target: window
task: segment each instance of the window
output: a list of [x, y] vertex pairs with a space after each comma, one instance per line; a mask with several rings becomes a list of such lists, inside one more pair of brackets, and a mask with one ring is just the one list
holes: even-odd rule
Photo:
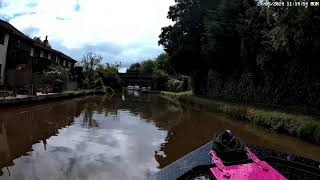
[[2, 68], [2, 64], [0, 64], [0, 80], [2, 77], [1, 76]]
[[16, 41], [16, 46], [19, 47], [21, 47], [21, 41], [19, 40]]
[[63, 62], [63, 66], [66, 66], [66, 61], [64, 60]]
[[30, 55], [32, 58], [34, 55], [34, 48], [31, 48]]
[[4, 45], [5, 37], [5, 33], [1, 31], [0, 32], [0, 44]]
[[48, 57], [48, 53], [45, 51], [44, 50], [43, 57], [47, 59]]
[[51, 54], [48, 54], [48, 59], [51, 60]]
[[40, 57], [43, 57], [44, 56], [44, 52], [42, 51], [40, 51]]

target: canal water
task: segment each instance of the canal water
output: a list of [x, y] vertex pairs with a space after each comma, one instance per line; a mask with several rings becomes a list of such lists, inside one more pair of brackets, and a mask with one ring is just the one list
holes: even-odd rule
[[211, 140], [215, 134], [226, 129], [231, 129], [234, 133], [242, 138], [244, 142], [258, 145], [273, 149], [291, 153], [320, 161], [320, 147], [285, 135], [279, 135], [254, 127], [247, 123], [226, 118], [222, 115], [194, 111], [182, 108], [167, 101], [156, 95], [132, 93], [117, 96], [112, 98], [101, 96], [86, 97], [58, 102], [54, 102], [0, 109], [0, 179], [32, 180], [79, 179], [143, 179]]

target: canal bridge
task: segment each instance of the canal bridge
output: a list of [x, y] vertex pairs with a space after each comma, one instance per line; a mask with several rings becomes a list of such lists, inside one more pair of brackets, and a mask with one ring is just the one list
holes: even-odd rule
[[118, 73], [119, 77], [120, 77], [124, 84], [124, 86], [128, 86], [131, 85], [131, 86], [135, 85], [139, 85], [141, 87], [152, 87], [153, 78], [151, 73]]

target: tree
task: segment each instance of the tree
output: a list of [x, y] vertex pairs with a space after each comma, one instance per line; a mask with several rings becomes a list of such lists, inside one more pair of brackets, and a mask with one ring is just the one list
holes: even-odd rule
[[96, 71], [100, 74], [99, 75], [102, 79], [104, 85], [108, 87], [110, 87], [114, 89], [120, 89], [121, 87], [121, 80], [118, 74], [118, 70], [119, 64], [111, 64], [111, 66], [108, 62], [106, 65], [102, 65], [102, 64], [97, 65]]
[[167, 90], [167, 86], [169, 78], [168, 74], [161, 70], [156, 70], [153, 74], [153, 89], [160, 90]]
[[[192, 76], [192, 84], [194, 92], [199, 95], [206, 95], [213, 97], [236, 99], [246, 102], [267, 102], [271, 104], [293, 104], [301, 103], [320, 107], [319, 91], [320, 65], [318, 59], [320, 55], [320, 37], [318, 32], [320, 28], [320, 14], [319, 7], [302, 8], [298, 7], [269, 7], [257, 6], [257, 0], [175, 0], [176, 4], [170, 7], [167, 17], [174, 22], [171, 26], [163, 27], [159, 39], [159, 44], [163, 46], [174, 69], [178, 73]], [[163, 56], [160, 61], [156, 59], [156, 69], [166, 70]]]
[[105, 64], [107, 65], [99, 64], [97, 65], [96, 70], [98, 72], [102, 72], [106, 73], [117, 74], [118, 72], [119, 65], [117, 64], [111, 64], [111, 65], [108, 63]]
[[95, 70], [98, 65], [99, 65], [102, 60], [103, 59], [101, 55], [98, 55], [94, 53], [90, 52], [83, 56], [81, 63], [83, 64], [83, 70], [84, 68], [83, 74], [85, 79], [84, 80], [85, 83], [84, 84], [88, 86], [84, 88], [90, 88], [88, 89], [94, 88], [95, 84], [95, 79], [99, 77], [99, 75]]
[[99, 65], [103, 58], [101, 55], [96, 54], [92, 52], [88, 52], [87, 54], [82, 57], [82, 61], [81, 62], [83, 65], [84, 70], [87, 71], [93, 71], [97, 66], [98, 65]]
[[170, 57], [169, 56], [167, 53], [163, 53], [159, 55], [155, 60], [155, 69], [158, 69], [163, 71], [169, 74], [169, 75], [173, 75], [176, 74], [174, 69], [170, 61], [169, 60]]
[[40, 72], [42, 73], [37, 73], [33, 74], [34, 84], [38, 85], [37, 86], [36, 88], [44, 88], [51, 87], [53, 92], [60, 93], [63, 91], [63, 86], [66, 81], [71, 79], [72, 77], [70, 71], [70, 70], [57, 66], [52, 66], [50, 71]]
[[35, 41], [39, 43], [42, 43], [41, 37], [37, 36], [36, 36], [32, 39]]
[[154, 72], [155, 64], [153, 60], [146, 60], [141, 62], [140, 72], [143, 73], [152, 73]]
[[129, 73], [139, 73], [141, 68], [141, 64], [139, 63], [135, 63], [133, 64], [128, 68], [126, 72]]
[[204, 29], [203, 22], [204, 14], [201, 8], [199, 1], [195, 0], [175, 0], [176, 4], [170, 7], [168, 14], [168, 18], [172, 20], [174, 24], [167, 27], [163, 27], [161, 33], [159, 37], [160, 39], [158, 43], [163, 46], [165, 51], [167, 52], [170, 57], [170, 61], [175, 69], [179, 73], [186, 74], [190, 74], [193, 70], [198, 69], [205, 67], [201, 53], [201, 40], [203, 39]]

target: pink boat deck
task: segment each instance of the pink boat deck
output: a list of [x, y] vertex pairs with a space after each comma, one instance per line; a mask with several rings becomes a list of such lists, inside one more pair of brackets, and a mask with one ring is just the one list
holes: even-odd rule
[[253, 154], [249, 148], [246, 148], [248, 156], [252, 159], [253, 163], [241, 164], [237, 165], [225, 166], [224, 165], [222, 161], [217, 155], [215, 151], [213, 150], [210, 151], [210, 155], [211, 155], [213, 160], [216, 165], [216, 167], [210, 168], [210, 170], [213, 176], [218, 180], [226, 180], [224, 179], [236, 180], [285, 180], [287, 179], [267, 163], [264, 161], [262, 161], [256, 157], [254, 153]]

